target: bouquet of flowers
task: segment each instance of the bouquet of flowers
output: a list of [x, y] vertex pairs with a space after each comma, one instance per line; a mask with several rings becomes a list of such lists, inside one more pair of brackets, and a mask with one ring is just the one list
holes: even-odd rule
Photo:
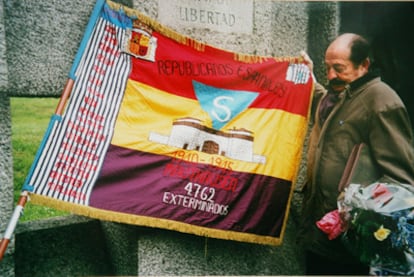
[[340, 236], [345, 246], [362, 262], [370, 266], [372, 275], [414, 275], [414, 189], [411, 185], [383, 183], [374, 183], [366, 187], [356, 184], [351, 184], [345, 189], [344, 193], [338, 202], [338, 209], [327, 214], [315, 224], [324, 232], [327, 233], [330, 240]]

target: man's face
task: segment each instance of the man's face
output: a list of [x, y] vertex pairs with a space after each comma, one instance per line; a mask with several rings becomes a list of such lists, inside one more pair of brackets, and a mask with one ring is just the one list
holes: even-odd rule
[[350, 83], [361, 77], [367, 73], [367, 68], [364, 64], [356, 66], [351, 62], [349, 58], [350, 54], [349, 48], [340, 47], [336, 47], [331, 45], [326, 52], [325, 59], [326, 68], [327, 72], [327, 77], [329, 81], [329, 85], [332, 90], [336, 92], [339, 92], [345, 89], [345, 86]]

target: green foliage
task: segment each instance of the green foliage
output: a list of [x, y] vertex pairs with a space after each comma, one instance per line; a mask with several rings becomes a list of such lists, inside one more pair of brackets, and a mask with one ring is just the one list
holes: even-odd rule
[[[20, 195], [22, 186], [28, 174], [46, 130], [49, 123], [50, 119], [54, 112], [59, 99], [53, 98], [11, 98], [12, 139], [14, 191], [14, 199], [16, 203]], [[21, 221], [27, 221], [67, 214], [47, 207], [34, 205], [29, 202], [25, 207], [23, 216], [21, 217]]]

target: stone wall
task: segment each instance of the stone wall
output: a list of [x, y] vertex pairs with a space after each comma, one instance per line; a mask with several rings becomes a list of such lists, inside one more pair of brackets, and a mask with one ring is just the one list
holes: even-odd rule
[[[0, 131], [0, 211], [0, 230], [2, 233], [6, 230], [7, 224], [12, 213], [13, 207], [13, 184], [11, 135], [10, 101], [7, 94], [8, 82], [8, 68], [7, 63], [6, 54], [5, 12], [2, 0], [0, 3]], [[0, 276], [12, 276], [14, 269], [14, 258], [10, 255], [6, 255], [0, 265]], [[8, 253], [12, 253], [14, 250], [14, 241], [12, 239]]]
[[[74, 216], [19, 224], [15, 236], [0, 266], [0, 276], [63, 276], [86, 275], [303, 275], [302, 251], [295, 246], [295, 219], [299, 216], [297, 207], [301, 197], [296, 194], [283, 244], [279, 247], [274, 247], [211, 239], [175, 232], [86, 219]], [[11, 132], [9, 97], [22, 96], [60, 96], [94, 2], [90, 0], [76, 0], [72, 1], [56, 0], [33, 1], [29, 0], [0, 1], [0, 216], [0, 232], [4, 232], [13, 208]], [[176, 30], [197, 39], [218, 47], [244, 53], [280, 56], [295, 56], [303, 49], [314, 53], [317, 76], [322, 70], [321, 49], [337, 32], [337, 4], [328, 2], [267, 1], [253, 0], [252, 14], [253, 24], [251, 32], [241, 33], [223, 33], [203, 28], [182, 27]], [[136, 1], [121, 1], [156, 19], [164, 0]]]

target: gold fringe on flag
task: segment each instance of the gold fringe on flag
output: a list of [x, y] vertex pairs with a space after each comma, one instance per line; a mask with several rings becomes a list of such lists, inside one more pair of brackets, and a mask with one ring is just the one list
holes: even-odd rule
[[205, 43], [195, 40], [187, 36], [181, 34], [172, 29], [161, 24], [157, 21], [145, 15], [138, 11], [118, 3], [112, 2], [114, 1], [107, 0], [107, 3], [110, 8], [117, 11], [122, 10], [125, 14], [131, 18], [135, 18], [152, 29], [177, 42], [185, 45], [190, 46], [197, 50], [201, 52], [205, 50]]
[[214, 229], [166, 219], [149, 217], [98, 209], [93, 207], [71, 203], [49, 197], [36, 194], [30, 193], [30, 201], [34, 204], [43, 205], [54, 208], [61, 211], [72, 212], [75, 214], [97, 219], [115, 222], [119, 222], [133, 225], [164, 229], [201, 236], [219, 239], [230, 240], [252, 243], [278, 246], [282, 243], [283, 237], [277, 238], [269, 236], [262, 236], [246, 233], [224, 230]]
[[300, 63], [304, 62], [303, 61], [303, 58], [299, 57], [282, 57], [262, 56], [247, 54], [235, 53], [234, 58], [237, 61], [248, 63], [262, 63], [266, 61], [267, 60], [272, 59], [278, 62]]

